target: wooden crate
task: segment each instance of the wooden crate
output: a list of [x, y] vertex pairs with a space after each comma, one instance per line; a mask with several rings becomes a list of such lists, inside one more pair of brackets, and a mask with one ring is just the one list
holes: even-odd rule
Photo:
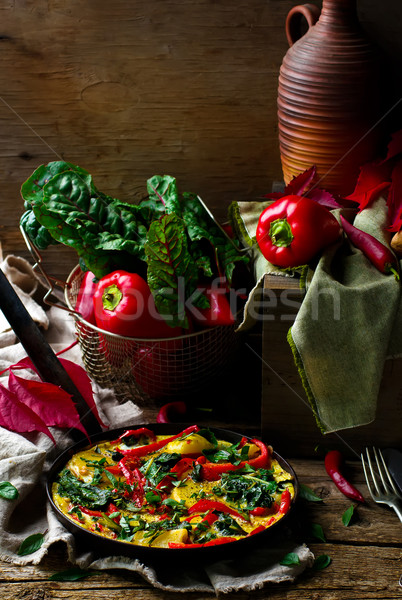
[[272, 276], [266, 276], [264, 286], [263, 302], [262, 351], [262, 435], [277, 448], [283, 449], [289, 455], [311, 456], [316, 446], [320, 445], [325, 450], [343, 445], [346, 456], [355, 457], [367, 445], [375, 444], [381, 447], [402, 447], [402, 388], [401, 379], [402, 359], [386, 360], [379, 396], [376, 419], [371, 424], [324, 435], [320, 432], [311, 409], [294, 362], [292, 353], [286, 337], [302, 300], [302, 293], [297, 279]]

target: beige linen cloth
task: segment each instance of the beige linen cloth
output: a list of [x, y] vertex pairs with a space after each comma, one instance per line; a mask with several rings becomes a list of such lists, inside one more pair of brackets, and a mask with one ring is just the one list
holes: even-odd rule
[[[155, 587], [167, 591], [224, 593], [236, 590], [249, 591], [260, 588], [269, 583], [291, 582], [305, 569], [313, 564], [314, 556], [306, 545], [295, 542], [290, 531], [286, 530], [266, 547], [261, 548], [259, 552], [233, 560], [220, 561], [205, 567], [183, 568], [178, 564], [177, 571], [163, 565], [145, 564], [137, 559], [118, 556], [100, 557], [94, 552], [85, 551], [76, 542], [74, 536], [59, 523], [47, 501], [44, 487], [46, 474], [56, 456], [73, 442], [68, 432], [51, 428], [57, 443], [56, 449], [48, 437], [40, 433], [22, 435], [0, 428], [0, 481], [10, 481], [19, 491], [19, 499], [12, 501], [0, 498], [0, 559], [18, 565], [39, 564], [54, 542], [65, 542], [69, 563], [85, 569], [125, 569], [136, 572]], [[9, 257], [0, 265], [33, 317], [46, 333], [45, 337], [56, 352], [66, 348], [75, 339], [73, 318], [65, 311], [53, 306], [46, 314], [32, 298], [38, 283], [28, 263], [17, 257]], [[143, 417], [141, 408], [129, 401], [124, 404], [118, 403], [110, 390], [101, 389], [93, 382], [94, 395], [102, 420], [111, 428], [139, 424]], [[15, 338], [7, 323], [1, 321], [3, 330], [0, 336], [4, 345], [0, 349], [0, 371], [27, 355]], [[26, 556], [18, 556], [17, 550], [23, 540], [29, 536], [40, 532], [45, 535], [44, 543], [38, 551]], [[288, 551], [298, 553], [300, 563], [295, 566], [282, 566], [278, 563]], [[62, 356], [82, 365], [79, 349], [76, 345]], [[26, 378], [35, 376], [26, 371], [20, 371], [19, 375]], [[1, 382], [7, 384], [7, 371]]]

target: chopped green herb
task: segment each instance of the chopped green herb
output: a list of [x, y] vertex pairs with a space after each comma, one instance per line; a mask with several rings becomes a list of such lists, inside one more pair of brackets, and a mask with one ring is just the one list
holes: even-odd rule
[[287, 554], [286, 554], [280, 562], [281, 565], [286, 566], [292, 566], [300, 564], [300, 559], [297, 553], [291, 552]]
[[18, 549], [17, 552], [18, 555], [23, 556], [31, 554], [37, 551], [42, 545], [44, 541], [44, 535], [41, 533], [37, 533], [29, 536], [23, 540]]
[[76, 581], [90, 576], [94, 574], [94, 572], [78, 568], [79, 567], [74, 567], [64, 571], [58, 572], [49, 577], [49, 580], [54, 581]]
[[14, 500], [14, 499], [18, 498], [19, 494], [18, 489], [13, 485], [9, 482], [5, 481], [1, 481], [3, 482], [0, 482], [0, 497], [1, 497], [8, 500]]
[[342, 517], [342, 521], [344, 526], [349, 526], [353, 520], [356, 514], [355, 511], [355, 507], [356, 506], [352, 505], [343, 513]]
[[313, 566], [313, 569], [317, 570], [321, 570], [327, 567], [328, 567], [331, 562], [331, 559], [329, 555], [324, 554], [319, 556], [315, 559]]
[[304, 484], [301, 483], [299, 489], [299, 497], [309, 501], [317, 502], [321, 502], [324, 500], [317, 495], [316, 495], [314, 491], [310, 488]]
[[311, 527], [310, 531], [312, 536], [320, 540], [321, 541], [326, 542], [326, 538], [323, 529], [321, 525], [317, 523], [311, 523]]

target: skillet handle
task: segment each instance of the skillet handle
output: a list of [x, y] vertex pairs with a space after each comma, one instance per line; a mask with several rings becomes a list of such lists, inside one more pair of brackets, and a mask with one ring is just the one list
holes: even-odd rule
[[42, 380], [59, 386], [65, 391], [71, 395], [82, 423], [89, 435], [103, 431], [96, 418], [90, 410], [83, 397], [68, 374], [26, 309], [1, 269], [0, 270], [0, 308], [37, 370]]

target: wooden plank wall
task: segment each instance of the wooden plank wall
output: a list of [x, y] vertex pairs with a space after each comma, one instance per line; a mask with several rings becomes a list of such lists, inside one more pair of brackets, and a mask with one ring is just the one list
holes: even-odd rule
[[[88, 168], [100, 189], [125, 201], [136, 201], [144, 195], [146, 179], [154, 174], [170, 174], [177, 177], [180, 189], [199, 193], [217, 216], [224, 220], [231, 199], [253, 200], [271, 188], [272, 182], [282, 179], [277, 141], [276, 98], [278, 72], [287, 44], [284, 32], [286, 13], [298, 2], [290, 0], [94, 0], [0, 0], [0, 238], [4, 252], [28, 256], [17, 224], [23, 209], [19, 191], [20, 185], [38, 165], [51, 160], [64, 159]], [[385, 52], [388, 89], [383, 92], [398, 98], [402, 47], [401, 25], [402, 3], [398, 0], [361, 0], [358, 4], [362, 24]], [[51, 274], [64, 277], [76, 262], [75, 253], [63, 248], [47, 251], [46, 258]]]

